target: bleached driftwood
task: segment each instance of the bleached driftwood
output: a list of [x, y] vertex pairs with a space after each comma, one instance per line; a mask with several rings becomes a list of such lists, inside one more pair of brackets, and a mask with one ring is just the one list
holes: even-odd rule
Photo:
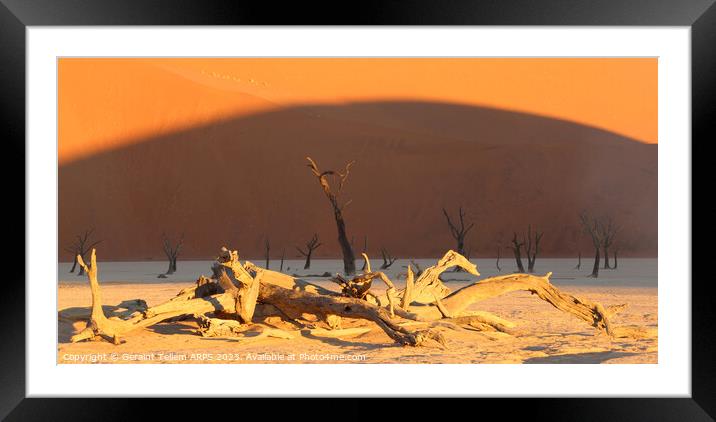
[[210, 312], [215, 309], [215, 305], [204, 301], [199, 302], [191, 301], [193, 306], [185, 306], [180, 309], [172, 309], [154, 316], [138, 315], [129, 319], [107, 318], [102, 307], [101, 293], [97, 277], [98, 269], [95, 248], [91, 253], [90, 266], [86, 265], [80, 254], [76, 259], [87, 275], [91, 289], [92, 299], [91, 314], [86, 328], [72, 337], [70, 341], [75, 342], [88, 339], [103, 338], [119, 344], [123, 335], [136, 329], [147, 327], [168, 319], [188, 313], [199, 314]]
[[[614, 337], [649, 337], [655, 333], [639, 327], [614, 327], [609, 320], [623, 305], [606, 308], [600, 304], [579, 299], [558, 289], [549, 282], [550, 272], [543, 276], [516, 274], [487, 278], [451, 293], [439, 278], [441, 273], [456, 265], [472, 275], [479, 275], [477, 267], [457, 252], [449, 251], [433, 266], [425, 269], [415, 281], [410, 266], [405, 288], [398, 291], [383, 272], [372, 272], [366, 255], [366, 272], [349, 280], [338, 276], [344, 291], [338, 293], [299, 279], [256, 266], [250, 262], [240, 263], [238, 253], [223, 248], [213, 267], [214, 278], [200, 277], [195, 286], [181, 291], [171, 300], [124, 318], [107, 318], [102, 308], [100, 287], [97, 278], [96, 254], [93, 249], [90, 267], [78, 258], [88, 276], [92, 295], [92, 309], [87, 328], [71, 338], [72, 342], [99, 337], [119, 343], [121, 338], [131, 331], [181, 316], [192, 316], [199, 321], [199, 333], [206, 336], [273, 337], [290, 338], [293, 334], [269, 327], [257, 325], [254, 319], [257, 309], [269, 307], [285, 319], [296, 322], [308, 313], [322, 319], [341, 336], [340, 317], [363, 319], [373, 322], [398, 344], [418, 346], [434, 341], [445, 345], [445, 339], [438, 328], [466, 329], [482, 331], [492, 338], [518, 333], [513, 322], [483, 311], [469, 311], [468, 307], [483, 300], [515, 291], [529, 291], [558, 309], [583, 320], [601, 332]], [[371, 280], [380, 278], [388, 288], [385, 294], [377, 295], [370, 292]], [[314, 331], [313, 335], [320, 338], [322, 331]]]

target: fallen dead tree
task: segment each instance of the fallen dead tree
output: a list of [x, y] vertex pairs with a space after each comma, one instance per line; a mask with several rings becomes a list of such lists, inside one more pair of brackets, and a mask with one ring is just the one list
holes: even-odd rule
[[[87, 266], [80, 255], [77, 260], [87, 273], [92, 295], [92, 304], [87, 326], [71, 338], [72, 342], [94, 339], [104, 339], [117, 344], [132, 331], [172, 319], [190, 317], [198, 321], [197, 333], [206, 336], [260, 338], [266, 337], [293, 338], [295, 334], [261, 324], [257, 320], [256, 315], [273, 314], [302, 328], [305, 314], [310, 314], [325, 322], [332, 331], [310, 328], [309, 333], [316, 336], [337, 337], [341, 332], [341, 318], [363, 319], [373, 322], [398, 344], [416, 346], [434, 342], [444, 345], [446, 341], [439, 329], [469, 327], [474, 330], [504, 335], [518, 334], [513, 323], [489, 312], [467, 310], [470, 306], [483, 300], [515, 291], [528, 291], [562, 311], [575, 316], [595, 328], [597, 333], [615, 337], [643, 337], [649, 334], [641, 327], [615, 327], [609, 319], [626, 305], [609, 307], [579, 299], [556, 288], [549, 281], [551, 272], [542, 277], [529, 274], [514, 274], [484, 279], [453, 292], [438, 278], [444, 271], [456, 266], [473, 275], [479, 275], [477, 267], [457, 252], [449, 251], [433, 266], [426, 268], [416, 279], [409, 265], [405, 289], [397, 289], [384, 272], [372, 272], [368, 257], [364, 254], [366, 272], [349, 279], [337, 275], [333, 280], [341, 286], [340, 293], [285, 274], [258, 267], [249, 261], [241, 263], [237, 252], [223, 247], [213, 266], [211, 278], [201, 276], [194, 287], [181, 290], [177, 296], [166, 302], [152, 307], [142, 307], [129, 314], [108, 318], [103, 310], [95, 249]], [[377, 293], [371, 283], [378, 278], [388, 287], [383, 293]], [[346, 335], [355, 335], [356, 329], [347, 329]]]

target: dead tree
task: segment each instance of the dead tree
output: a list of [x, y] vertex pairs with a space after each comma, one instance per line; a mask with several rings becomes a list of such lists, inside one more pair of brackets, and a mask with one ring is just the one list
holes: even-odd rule
[[306, 258], [304, 269], [309, 269], [311, 264], [311, 258], [313, 251], [322, 245], [319, 241], [318, 235], [314, 234], [312, 238], [306, 243], [305, 247], [305, 251], [298, 247], [295, 247], [299, 253]]
[[604, 269], [613, 269], [610, 265], [609, 258], [609, 249], [613, 243], [616, 236], [620, 228], [614, 224], [612, 218], [607, 216], [603, 218], [601, 225], [602, 235], [602, 246], [604, 257]]
[[164, 232], [162, 238], [164, 252], [169, 262], [168, 269], [165, 274], [169, 275], [175, 273], [177, 269], [177, 258], [184, 241], [184, 237], [183, 233], [175, 244], [171, 239], [170, 240]]
[[[364, 238], [364, 242], [363, 249], [361, 253], [364, 254], [368, 253], [367, 252], [367, 235], [365, 235]], [[362, 265], [361, 271], [365, 271], [366, 267], [366, 262], [364, 259], [363, 267]]]
[[578, 254], [578, 262], [574, 269], [578, 270], [581, 269], [581, 251], [579, 251]]
[[[77, 236], [74, 242], [64, 249], [73, 255], [73, 264], [69, 272], [73, 274], [78, 264], [77, 255], [81, 256], [85, 259], [88, 252], [97, 245], [102, 242], [102, 240], [98, 240], [91, 242], [90, 239], [94, 231], [94, 227]], [[81, 265], [78, 276], [84, 275], [84, 269]]]
[[[343, 216], [343, 211], [350, 201], [340, 204], [338, 198], [349, 175], [350, 168], [356, 161], [352, 161], [347, 164], [342, 172], [330, 170], [326, 171], [320, 171], [316, 163], [310, 157], [306, 157], [309, 162], [308, 166], [318, 181], [332, 208], [337, 228], [338, 236], [338, 241], [342, 251], [344, 266], [344, 270], [346, 274], [355, 274], [355, 258], [352, 246], [347, 237], [345, 223]], [[328, 176], [332, 176], [338, 179], [338, 189], [334, 192], [329, 183]]]
[[521, 256], [521, 249], [524, 245], [524, 240], [521, 242], [518, 240], [516, 231], [514, 232], [512, 242], [512, 248], [515, 259], [518, 269], [521, 274], [525, 272]]
[[496, 267], [499, 273], [501, 270], [500, 264], [501, 252], [501, 247], [498, 246], [497, 251]]
[[534, 237], [531, 229], [531, 225], [528, 225], [527, 237], [526, 246], [526, 253], [528, 261], [528, 272], [533, 274], [536, 260], [537, 256], [539, 252], [539, 244], [543, 235], [543, 232], [534, 232]]
[[267, 237], [265, 240], [265, 268], [268, 269], [269, 269], [270, 261], [270, 241]]
[[580, 215], [580, 221], [584, 230], [591, 238], [595, 252], [595, 259], [592, 272], [589, 277], [597, 278], [599, 273], [600, 255], [600, 251], [602, 247], [604, 239], [603, 236], [604, 231], [603, 228], [603, 222], [599, 219], [590, 215], [583, 211]]
[[283, 272], [284, 261], [285, 257], [285, 248], [283, 248], [282, 251], [280, 265], [280, 272]]
[[[484, 279], [453, 292], [439, 280], [439, 275], [453, 266], [459, 266], [469, 273], [479, 276], [476, 266], [454, 251], [449, 251], [434, 265], [426, 269], [420, 277], [415, 277], [409, 265], [405, 289], [398, 290], [384, 273], [369, 271], [350, 279], [337, 276], [335, 280], [343, 289], [339, 293], [281, 273], [257, 267], [248, 261], [241, 263], [237, 252], [223, 248], [213, 267], [214, 279], [200, 277], [195, 286], [181, 290], [176, 297], [152, 307], [143, 306], [141, 311], [108, 318], [103, 307], [95, 249], [92, 250], [90, 266], [78, 255], [78, 263], [86, 270], [91, 290], [91, 307], [86, 327], [71, 337], [71, 342], [104, 339], [119, 345], [133, 331], [179, 317], [190, 316], [198, 322], [198, 334], [205, 336], [231, 336], [240, 341], [269, 337], [291, 339], [307, 331], [309, 338], [323, 335], [324, 330], [301, 324], [302, 315], [311, 314], [328, 323], [334, 332], [330, 337], [334, 338], [351, 331], [340, 329], [340, 317], [370, 320], [399, 345], [420, 346], [434, 342], [446, 346], [446, 338], [436, 328], [441, 327], [462, 331], [466, 327], [489, 336], [504, 336], [521, 335], [514, 323], [489, 312], [469, 310], [476, 303], [514, 291], [527, 291], [563, 312], [575, 316], [611, 338], [640, 338], [656, 336], [656, 330], [637, 326], [616, 326], [610, 320], [627, 305], [606, 306], [578, 298], [562, 291], [550, 283], [551, 272], [541, 277], [528, 274], [512, 274]], [[266, 311], [299, 325], [300, 329], [288, 333], [253, 320], [259, 310], [264, 316]], [[385, 293], [372, 293], [371, 282], [378, 278], [388, 287]]]
[[613, 255], [613, 258], [614, 264], [612, 268], [613, 269], [617, 269], [618, 265], [617, 256], [618, 249], [615, 248]]
[[[383, 263], [380, 268], [381, 269], [388, 269], [396, 260], [396, 258], [392, 257], [389, 252], [385, 248], [381, 248], [381, 253], [383, 261]], [[364, 268], [366, 265], [368, 264], [364, 264]]]
[[456, 243], [457, 252], [464, 256], [465, 253], [465, 238], [469, 231], [474, 227], [474, 223], [471, 223], [466, 227], [464, 218], [465, 214], [463, 208], [460, 206], [458, 210], [458, 224], [453, 223], [445, 208], [442, 209], [444, 215], [452, 236], [455, 239]]
[[[470, 223], [466, 228], [465, 219], [465, 213], [461, 205], [458, 209], [458, 218], [457, 225], [453, 222], [445, 208], [442, 209], [451, 234], [456, 242], [456, 248], [458, 253], [464, 256], [466, 255], [465, 246], [465, 238], [470, 230], [474, 227], [474, 223]], [[460, 271], [460, 267], [456, 267], [454, 271]]]
[[419, 263], [415, 262], [414, 259], [410, 259], [411, 263], [416, 269], [417, 270], [414, 275], [415, 277], [419, 277], [422, 275], [423, 271]]

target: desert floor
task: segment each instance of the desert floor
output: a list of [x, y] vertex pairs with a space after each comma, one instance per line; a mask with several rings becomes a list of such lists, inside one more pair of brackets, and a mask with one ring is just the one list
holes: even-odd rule
[[[66, 317], [69, 308], [89, 306], [91, 299], [89, 288], [82, 278], [70, 275], [71, 282], [60, 281], [58, 291], [58, 307], [60, 314], [58, 329], [58, 363], [321, 363], [624, 363], [657, 363], [658, 353], [657, 339], [611, 339], [599, 335], [583, 321], [559, 311], [547, 303], [525, 292], [516, 292], [474, 304], [471, 309], [489, 311], [517, 323], [521, 335], [496, 338], [474, 331], [457, 331], [444, 328], [448, 348], [442, 348], [436, 344], [430, 347], [403, 347], [397, 345], [373, 323], [362, 320], [344, 320], [343, 327], [373, 327], [369, 333], [347, 338], [321, 338], [313, 336], [292, 324], [271, 316], [265, 323], [294, 333], [294, 339], [263, 338], [259, 339], [204, 338], [194, 333], [197, 324], [190, 320], [163, 323], [131, 333], [120, 346], [98, 341], [71, 344], [69, 338], [73, 332], [84, 327], [84, 321]], [[608, 273], [603, 280], [593, 280], [586, 285], [580, 277], [564, 277], [564, 281], [554, 280], [558, 287], [578, 297], [600, 302], [605, 305], [628, 303], [629, 307], [612, 319], [613, 324], [633, 324], [652, 328], [657, 327], [657, 288], [654, 276], [651, 283], [631, 277], [621, 286], [615, 271]], [[102, 269], [100, 265], [100, 276], [104, 305], [115, 305], [124, 300], [142, 298], [151, 306], [170, 299], [183, 288], [193, 285], [192, 281], [145, 282], [102, 282]], [[446, 282], [453, 291], [474, 281], [459, 279], [460, 274], [445, 274], [458, 280]], [[335, 288], [329, 281], [316, 279], [315, 283]]]

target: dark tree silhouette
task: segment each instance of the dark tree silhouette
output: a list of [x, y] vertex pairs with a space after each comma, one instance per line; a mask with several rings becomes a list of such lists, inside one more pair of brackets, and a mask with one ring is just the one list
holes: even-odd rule
[[295, 247], [299, 253], [306, 258], [304, 269], [309, 269], [311, 264], [311, 258], [313, 251], [322, 245], [319, 241], [318, 235], [314, 234], [312, 238], [306, 243], [305, 247], [305, 251], [298, 247]]
[[615, 248], [613, 255], [613, 258], [614, 264], [612, 267], [612, 269], [617, 269], [618, 265], [617, 257], [618, 249]]
[[602, 221], [602, 246], [604, 257], [604, 269], [612, 269], [609, 260], [609, 249], [612, 245], [619, 230], [619, 227], [614, 224], [612, 218], [607, 216]]
[[[442, 209], [451, 234], [456, 242], [456, 249], [459, 254], [463, 256], [466, 256], [465, 247], [465, 238], [469, 232], [474, 227], [474, 223], [469, 223], [466, 227], [465, 218], [465, 213], [461, 205], [458, 209], [458, 219], [456, 223], [453, 222], [445, 208]], [[461, 267], [456, 267], [454, 271], [461, 271]]]
[[[367, 254], [367, 235], [365, 235], [364, 238], [364, 243], [363, 247], [362, 254]], [[361, 271], [365, 271], [366, 270], [367, 262], [369, 261], [364, 260], [363, 263], [363, 267], [362, 265]]]
[[269, 270], [270, 260], [270, 241], [268, 237], [265, 240], [265, 268]]
[[285, 248], [283, 248], [282, 251], [280, 265], [280, 272], [283, 272], [284, 261], [285, 257]]
[[501, 253], [501, 247], [499, 246], [498, 245], [497, 252], [496, 267], [498, 271], [501, 271], [500, 263]]
[[[80, 255], [85, 260], [87, 260], [86, 254], [93, 249], [93, 248], [104, 240], [91, 241], [91, 238], [94, 232], [94, 228], [91, 228], [79, 235], [77, 235], [75, 241], [70, 245], [65, 248], [65, 250], [73, 255], [73, 264], [69, 273], [74, 273], [78, 263], [77, 256]], [[84, 275], [84, 269], [81, 265], [78, 276]]]
[[581, 269], [581, 251], [579, 251], [578, 254], [578, 262], [574, 269], [578, 270]]
[[528, 272], [533, 274], [537, 256], [539, 252], [539, 244], [543, 235], [543, 232], [532, 232], [531, 225], [528, 225], [527, 237], [526, 244], [526, 253], [528, 261]]
[[512, 248], [517, 266], [520, 273], [524, 273], [525, 272], [521, 256], [521, 249], [524, 245], [524, 240], [521, 242], [518, 240], [516, 231], [514, 233], [512, 243]]
[[[338, 232], [338, 241], [341, 247], [344, 264], [344, 270], [346, 274], [355, 274], [355, 256], [351, 244], [348, 240], [343, 213], [346, 206], [350, 204], [350, 200], [340, 205], [338, 198], [348, 177], [350, 169], [356, 161], [352, 161], [347, 164], [342, 172], [330, 170], [321, 172], [316, 163], [310, 157], [306, 157], [309, 162], [308, 166], [319, 182], [320, 185], [331, 205]], [[335, 193], [332, 190], [328, 180], [328, 176], [335, 176], [338, 180], [338, 187]]]
[[464, 218], [465, 214], [463, 208], [460, 206], [458, 210], [458, 219], [457, 224], [454, 224], [444, 207], [442, 210], [451, 233], [456, 242], [456, 248], [458, 253], [464, 256], [465, 254], [465, 238], [469, 231], [474, 227], [474, 223], [471, 223], [466, 227]]
[[416, 278], [421, 276], [423, 272], [423, 270], [419, 264], [412, 259], [410, 260], [412, 264], [416, 269], [416, 271], [414, 275]]
[[393, 265], [393, 264], [396, 260], [396, 258], [392, 257], [389, 252], [385, 248], [381, 248], [381, 254], [383, 259], [383, 263], [380, 268], [381, 269], [386, 269]]
[[595, 260], [592, 271], [589, 277], [597, 278], [599, 273], [600, 255], [600, 251], [605, 248], [605, 245], [610, 245], [617, 230], [610, 217], [597, 218], [590, 215], [586, 212], [580, 213], [580, 222], [585, 232], [589, 235], [592, 240], [593, 247], [595, 248]]
[[184, 237], [183, 233], [175, 244], [171, 239], [170, 240], [164, 232], [162, 235], [163, 249], [166, 256], [169, 262], [169, 267], [165, 274], [172, 274], [176, 272], [177, 268], [177, 258], [184, 241]]

